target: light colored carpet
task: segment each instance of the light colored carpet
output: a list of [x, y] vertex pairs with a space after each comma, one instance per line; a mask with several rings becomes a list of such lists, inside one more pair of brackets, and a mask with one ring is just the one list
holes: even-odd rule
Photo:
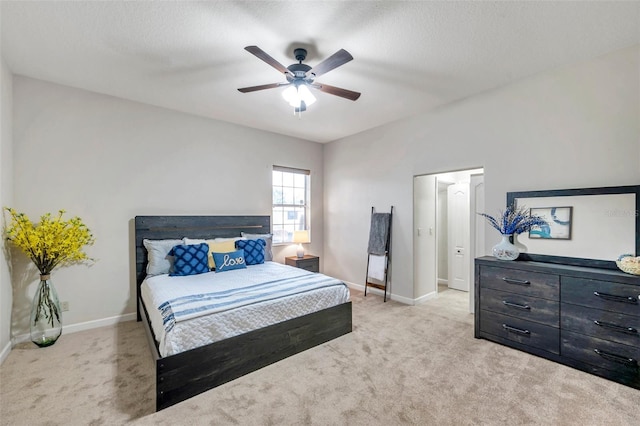
[[186, 425], [304, 425], [398, 425], [402, 424], [445, 425], [541, 424], [546, 425], [638, 425], [640, 414], [640, 391], [486, 341], [473, 339], [473, 316], [467, 313], [467, 294], [448, 289], [437, 298], [419, 306], [407, 306], [391, 301], [383, 304], [381, 297], [352, 291], [354, 332], [294, 356], [154, 414], [154, 376], [153, 365], [141, 323], [131, 322], [62, 336], [54, 346], [42, 350], [28, 343], [15, 348], [0, 368], [1, 425]]

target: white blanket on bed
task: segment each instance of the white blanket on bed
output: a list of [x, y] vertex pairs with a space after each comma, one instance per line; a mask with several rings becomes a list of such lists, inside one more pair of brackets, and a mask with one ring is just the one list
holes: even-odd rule
[[161, 313], [165, 331], [171, 331], [176, 323], [194, 318], [253, 304], [332, 286], [346, 286], [341, 281], [325, 275], [312, 273], [298, 268], [293, 268], [273, 262], [266, 262], [263, 264], [250, 266], [246, 269], [232, 270], [219, 273], [214, 272], [184, 277], [171, 277], [164, 275], [149, 278], [148, 283], [153, 289], [153, 299]]

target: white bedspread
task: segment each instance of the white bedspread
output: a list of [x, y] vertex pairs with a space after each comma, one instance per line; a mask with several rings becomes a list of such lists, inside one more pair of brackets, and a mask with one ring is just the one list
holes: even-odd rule
[[266, 262], [260, 265], [253, 265], [246, 268], [218, 273], [213, 272], [185, 277], [171, 277], [163, 275], [146, 278], [142, 285], [141, 293], [151, 321], [153, 330], [158, 340], [161, 356], [167, 356], [290, 319], [340, 304], [349, 300], [349, 289], [341, 282], [333, 278], [273, 262]]

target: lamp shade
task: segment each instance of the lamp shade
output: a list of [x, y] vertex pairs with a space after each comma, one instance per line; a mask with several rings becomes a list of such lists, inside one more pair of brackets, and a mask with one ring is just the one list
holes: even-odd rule
[[304, 101], [307, 106], [311, 105], [311, 104], [315, 103], [316, 99], [309, 89], [306, 85], [302, 85], [298, 87], [298, 94], [301, 101]]
[[300, 86], [292, 85], [290, 86], [281, 93], [283, 97], [292, 107], [296, 108], [300, 108], [303, 100], [306, 106], [313, 104], [316, 100], [316, 99], [308, 88], [305, 84], [298, 85]]
[[290, 86], [281, 93], [283, 97], [290, 105], [295, 107], [299, 106], [300, 102], [296, 87], [292, 85], [293, 86]]
[[295, 243], [309, 243], [309, 231], [307, 230], [296, 230], [295, 232], [294, 230], [293, 241]]

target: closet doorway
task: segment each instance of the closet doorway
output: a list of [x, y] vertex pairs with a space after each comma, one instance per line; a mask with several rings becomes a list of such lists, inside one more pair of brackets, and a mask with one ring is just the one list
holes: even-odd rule
[[484, 254], [484, 224], [475, 212], [484, 211], [484, 187], [483, 168], [472, 169], [418, 176], [414, 176], [414, 299], [419, 303], [434, 297], [438, 297], [438, 293], [451, 290], [463, 293], [469, 300], [469, 310], [473, 313], [473, 258]]

